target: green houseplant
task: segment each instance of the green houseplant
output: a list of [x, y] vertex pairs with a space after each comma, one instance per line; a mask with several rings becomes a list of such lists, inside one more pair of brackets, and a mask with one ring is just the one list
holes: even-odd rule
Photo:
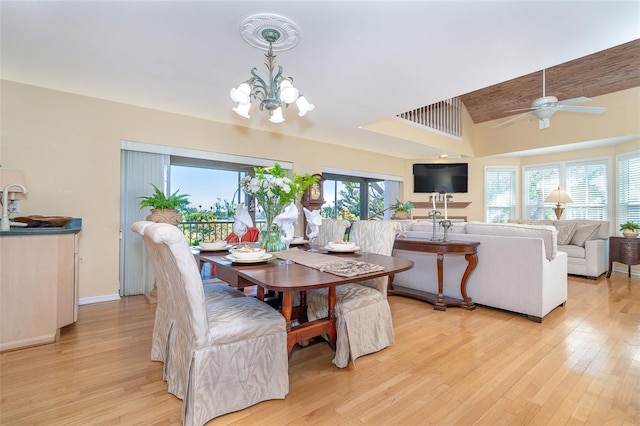
[[146, 196], [139, 196], [140, 201], [139, 206], [141, 210], [147, 207], [151, 207], [151, 214], [145, 219], [155, 222], [159, 222], [170, 223], [176, 225], [184, 220], [179, 212], [189, 204], [189, 194], [179, 194], [179, 189], [167, 197], [157, 186], [152, 183], [154, 191], [152, 195]]
[[640, 225], [636, 223], [629, 221], [627, 221], [627, 222], [620, 225], [620, 229], [625, 237], [637, 237], [640, 227]]
[[390, 219], [411, 219], [411, 214], [410, 210], [414, 208], [414, 204], [410, 201], [403, 203], [396, 199], [396, 203], [392, 204], [389, 208], [394, 212]]

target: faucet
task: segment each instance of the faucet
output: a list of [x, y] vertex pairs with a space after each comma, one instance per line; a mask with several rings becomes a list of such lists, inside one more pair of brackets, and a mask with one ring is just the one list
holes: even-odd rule
[[0, 224], [0, 231], [5, 231], [10, 229], [11, 224], [9, 220], [8, 213], [8, 203], [9, 205], [8, 194], [10, 189], [16, 187], [22, 190], [22, 192], [26, 194], [27, 192], [26, 188], [20, 184], [8, 184], [3, 188], [2, 197], [2, 216]]

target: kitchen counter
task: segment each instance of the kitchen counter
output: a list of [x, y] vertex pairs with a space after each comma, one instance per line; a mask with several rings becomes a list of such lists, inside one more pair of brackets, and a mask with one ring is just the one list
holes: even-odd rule
[[9, 350], [30, 346], [55, 342], [59, 337], [61, 328], [77, 321], [79, 287], [79, 242], [82, 220], [77, 218], [72, 220], [63, 227], [13, 227], [7, 231], [0, 231], [0, 351]]
[[67, 234], [75, 234], [80, 232], [82, 227], [82, 218], [74, 218], [68, 223], [62, 227], [12, 227], [7, 231], [0, 231], [0, 237], [4, 236], [27, 235], [44, 235]]

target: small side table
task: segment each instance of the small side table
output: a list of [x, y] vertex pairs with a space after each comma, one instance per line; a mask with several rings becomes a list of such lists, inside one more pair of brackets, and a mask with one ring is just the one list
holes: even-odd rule
[[[448, 306], [452, 306], [461, 307], [468, 310], [475, 310], [475, 305], [466, 292], [466, 286], [468, 278], [474, 270], [478, 262], [477, 247], [481, 242], [453, 241], [444, 242], [442, 241], [434, 241], [403, 239], [396, 239], [394, 245], [394, 249], [422, 252], [436, 254], [437, 267], [438, 295], [395, 285], [391, 279], [388, 294], [410, 297], [425, 301], [433, 305], [435, 310], [445, 311]], [[462, 299], [454, 299], [443, 295], [443, 261], [445, 255], [464, 255], [468, 263], [461, 280], [460, 289]]]
[[612, 272], [613, 266], [613, 262], [619, 262], [628, 265], [628, 276], [631, 277], [631, 265], [636, 265], [640, 264], [640, 238], [634, 237], [617, 237], [613, 236], [609, 238], [609, 268], [606, 277], [609, 278]]

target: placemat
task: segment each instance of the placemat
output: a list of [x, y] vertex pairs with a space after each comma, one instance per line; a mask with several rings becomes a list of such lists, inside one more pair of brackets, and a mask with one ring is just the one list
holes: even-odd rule
[[384, 270], [383, 266], [353, 259], [346, 259], [342, 257], [310, 252], [295, 248], [288, 251], [273, 252], [276, 257], [284, 260], [289, 259], [296, 263], [325, 272], [344, 277], [351, 277]]

